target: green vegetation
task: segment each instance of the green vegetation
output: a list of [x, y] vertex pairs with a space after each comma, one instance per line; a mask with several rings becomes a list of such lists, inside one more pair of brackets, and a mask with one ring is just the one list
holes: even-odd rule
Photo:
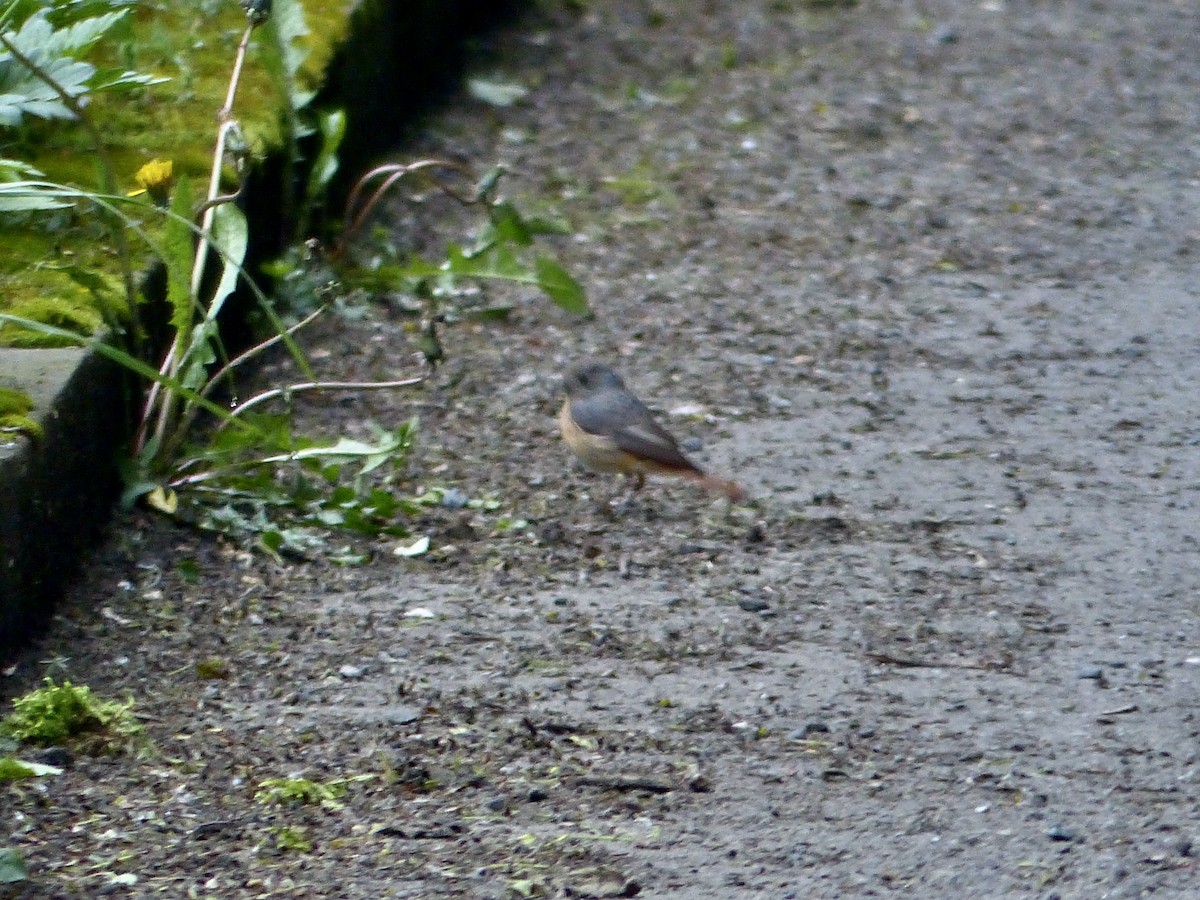
[[[89, 119], [104, 123], [105, 152], [115, 180], [103, 190], [118, 196], [136, 189], [135, 175], [150, 159], [172, 160], [176, 178], [207, 177], [211, 161], [208, 144], [216, 110], [224, 104], [232, 55], [246, 24], [237, 2], [166, 0], [141, 5], [128, 0], [81, 0], [71, 3], [19, 0], [0, 12], [0, 31], [76, 97], [86, 96]], [[61, 206], [51, 215], [35, 215], [0, 203], [0, 231], [6, 250], [0, 262], [0, 312], [53, 324], [79, 334], [93, 334], [104, 318], [91, 291], [71, 279], [70, 269], [111, 276], [122, 271], [121, 248], [98, 228], [91, 203], [84, 201]], [[279, 0], [275, 5], [280, 25], [267, 23], [249, 48], [265, 64], [246, 68], [238, 101], [239, 137], [249, 158], [287, 144], [291, 132], [302, 132], [296, 105], [306, 103], [346, 30], [352, 1]], [[79, 186], [104, 182], [87, 128], [55, 121], [74, 117], [48, 85], [0, 46], [0, 136], [5, 137], [6, 155], [18, 155], [44, 173], [47, 182]], [[0, 343], [27, 346], [65, 345], [71, 338], [9, 328], [0, 329]], [[141, 258], [130, 261], [137, 270], [144, 265]]]
[[41, 763], [29, 762], [7, 756], [0, 758], [0, 782], [22, 780], [56, 774], [61, 774], [61, 769]]
[[28, 395], [10, 388], [0, 386], [0, 440], [5, 432], [20, 432], [35, 438], [41, 437], [43, 431], [42, 426], [27, 414], [33, 410], [33, 401]]
[[48, 677], [44, 686], [14, 700], [12, 713], [0, 723], [0, 732], [18, 741], [42, 746], [68, 745], [90, 753], [117, 753], [144, 749], [147, 745], [144, 730], [135, 720], [131, 712], [134, 703], [100, 699], [85, 685], [75, 685], [68, 681], [58, 684]]
[[347, 788], [345, 780], [336, 780], [325, 783], [316, 782], [304, 778], [295, 777], [267, 779], [261, 782], [254, 798], [264, 805], [290, 806], [311, 805], [320, 805], [327, 809], [341, 809], [340, 798], [345, 796]]
[[[293, 436], [288, 415], [268, 412], [312, 392], [392, 389], [419, 385], [445, 354], [438, 329], [464, 317], [501, 318], [507, 307], [481, 304], [473, 282], [496, 280], [536, 287], [569, 313], [589, 312], [583, 289], [552, 256], [534, 249], [537, 237], [568, 230], [560, 220], [524, 216], [498, 193], [502, 169], [475, 180], [462, 164], [438, 160], [382, 166], [364, 175], [350, 194], [341, 241], [328, 255], [295, 249], [271, 268], [292, 306], [278, 310], [243, 267], [250, 244], [248, 220], [235, 202], [256, 155], [272, 144], [284, 151], [287, 222], [304, 224], [335, 173], [346, 121], [338, 111], [311, 112], [313, 61], [324, 58], [312, 44], [299, 0], [276, 0], [273, 15], [249, 6], [236, 41], [236, 29], [192, 59], [190, 72], [229, 65], [228, 87], [178, 98], [181, 107], [198, 98], [210, 104], [207, 120], [186, 133], [189, 147], [198, 147], [215, 117], [216, 137], [204, 191], [195, 186], [200, 162], [178, 147], [165, 159], [160, 140], [140, 142], [136, 169], [121, 114], [152, 121], [159, 136], [173, 111], [157, 107], [161, 79], [137, 73], [166, 59], [145, 54], [146, 37], [126, 0], [85, 0], [73, 22], [59, 21], [30, 0], [0, 40], [23, 73], [4, 120], [17, 125], [37, 164], [0, 159], [0, 213], [29, 246], [48, 238], [55, 255], [25, 265], [20, 277], [51, 273], [73, 292], [42, 290], [0, 313], [0, 339], [19, 343], [71, 343], [88, 346], [144, 379], [135, 434], [122, 470], [125, 503], [139, 502], [213, 531], [248, 539], [271, 555], [321, 553], [338, 563], [358, 563], [368, 556], [350, 546], [330, 547], [330, 528], [371, 536], [409, 536], [395, 518], [420, 506], [393, 491], [416, 432], [415, 420], [390, 431], [364, 422], [372, 440]], [[387, 382], [344, 382], [318, 379], [296, 340], [297, 333], [329, 308], [347, 309], [342, 292], [349, 285], [415, 297], [427, 369]], [[366, 272], [352, 264], [346, 247], [380, 200], [405, 179], [420, 179], [482, 212], [485, 220], [471, 241], [449, 246], [442, 260], [408, 259], [384, 252]], [[236, 395], [239, 369], [276, 344], [286, 348], [299, 379], [260, 391], [230, 408], [213, 400], [219, 390]], [[222, 310], [239, 287], [249, 293], [272, 336], [233, 357], [221, 335]], [[161, 268], [169, 338], [165, 355], [150, 337], [134, 272], [143, 268], [132, 247], [146, 248]], [[122, 73], [99, 79], [105, 68], [76, 58], [91, 48], [116, 53], [111, 41], [99, 47], [98, 38], [128, 23]], [[98, 131], [96, 112], [110, 113], [103, 98], [117, 88], [142, 91]], [[301, 137], [321, 137], [310, 171], [301, 184]], [[33, 117], [70, 118], [76, 126], [39, 133]], [[88, 174], [69, 167], [85, 156], [92, 161], [97, 189], [78, 187]], [[203, 4], [183, 31], [218, 18]], [[163, 2], [150, 17], [156, 22], [178, 13], [176, 2]], [[284, 111], [278, 118], [262, 115], [264, 97], [274, 97], [266, 109]], [[510, 90], [502, 102], [520, 99]]]

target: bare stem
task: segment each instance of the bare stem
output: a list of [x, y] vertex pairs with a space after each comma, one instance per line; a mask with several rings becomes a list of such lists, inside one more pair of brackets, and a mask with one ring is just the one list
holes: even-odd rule
[[[427, 378], [427, 374], [406, 379], [378, 382], [307, 382], [270, 390], [261, 393], [243, 403], [232, 411], [232, 416], [237, 416], [265, 402], [297, 393], [319, 391], [369, 390], [390, 389], [413, 386], [423, 383]], [[226, 421], [217, 425], [218, 430], [225, 427]]]
[[223, 379], [227, 375], [238, 366], [285, 339], [285, 335], [293, 335], [316, 319], [325, 311], [326, 307], [320, 307], [304, 319], [280, 333], [255, 345], [229, 361], [210, 378], [208, 382], [200, 391], [201, 396], [207, 396]]
[[[408, 164], [387, 164], [371, 170], [357, 181], [347, 200], [343, 219], [348, 223], [342, 238], [343, 247], [363, 224], [378, 203], [394, 184], [408, 175], [439, 168], [451, 170], [469, 178], [471, 174], [467, 167], [451, 161], [436, 159], [427, 159]], [[475, 200], [461, 194], [431, 173], [429, 176], [440, 189], [461, 203], [470, 204]], [[358, 206], [361, 195], [371, 181], [380, 176], [387, 176], [381, 185], [373, 189], [359, 210]]]
[[[247, 25], [238, 46], [224, 104], [218, 112], [219, 125], [211, 170], [208, 190], [206, 194], [200, 226], [200, 234], [195, 251], [190, 287], [193, 303], [198, 304], [210, 243], [211, 230], [215, 216], [216, 200], [220, 195], [220, 179], [228, 136], [237, 126], [232, 113], [249, 42], [256, 25], [252, 23]], [[163, 393], [152, 388], [143, 416], [149, 418], [155, 403], [162, 394], [154, 431], [157, 438], [162, 442], [171, 426], [179, 399], [171, 392]], [[177, 376], [179, 367], [187, 353], [181, 342], [190, 339], [190, 329], [177, 334], [160, 370], [165, 375]], [[144, 441], [144, 430], [139, 433], [138, 450]]]

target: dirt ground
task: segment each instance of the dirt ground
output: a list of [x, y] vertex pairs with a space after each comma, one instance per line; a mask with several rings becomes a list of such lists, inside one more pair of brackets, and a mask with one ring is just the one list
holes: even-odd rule
[[[411, 487], [450, 486], [499, 510], [433, 509], [413, 527], [433, 542], [425, 557], [398, 559], [383, 540], [367, 565], [286, 564], [141, 516], [122, 518], [48, 636], [16, 662], [2, 689], [17, 695], [50, 673], [135, 699], [160, 753], [150, 759], [76, 757], [62, 776], [0, 788], [4, 842], [23, 851], [34, 877], [21, 896], [445, 898], [582, 897], [1195, 897], [1200, 846], [1200, 572], [1197, 555], [1200, 329], [1194, 268], [1200, 245], [1200, 30], [1187, 0], [863, 2], [852, 6], [736, 0], [615, 0], [542, 9], [499, 38], [487, 72], [532, 88], [524, 103], [498, 110], [465, 98], [429, 123], [404, 157], [436, 152], [513, 166], [509, 189], [528, 203], [552, 202], [576, 227], [556, 252], [586, 284], [598, 316], [584, 323], [525, 293], [509, 323], [447, 327], [448, 363], [422, 391], [325, 400], [304, 408], [309, 425], [422, 417]], [[612, 505], [619, 486], [571, 467], [554, 427], [562, 368], [586, 354], [612, 361], [706, 464], [742, 479], [755, 499], [735, 509], [684, 484], [654, 483], [628, 507]], [[317, 344], [323, 366], [343, 377], [393, 377], [414, 367], [403, 320], [380, 315], [326, 327]], [[352, 779], [339, 808], [266, 806], [253, 798], [263, 779]], [[402, 203], [393, 212], [397, 240], [438, 233], [437, 204]], [[216, 657], [229, 665], [226, 679], [202, 680], [195, 666]]]

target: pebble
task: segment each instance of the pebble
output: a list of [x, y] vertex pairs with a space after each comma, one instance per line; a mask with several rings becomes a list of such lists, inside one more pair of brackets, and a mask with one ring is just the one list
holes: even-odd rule
[[1104, 675], [1102, 668], [1098, 666], [1087, 666], [1080, 669], [1077, 676], [1081, 680], [1099, 680], [1103, 679]]
[[342, 677], [348, 679], [358, 679], [362, 677], [365, 671], [363, 667], [346, 664], [340, 667], [337, 673]]
[[935, 44], [947, 45], [957, 43], [960, 36], [956, 29], [949, 25], [944, 24], [934, 29], [930, 36], [931, 42]]
[[1079, 836], [1075, 830], [1061, 824], [1055, 824], [1045, 831], [1046, 836], [1053, 841], [1064, 842], [1069, 842], [1078, 840]]
[[831, 733], [828, 725], [823, 722], [817, 721], [807, 722], [803, 727], [790, 731], [786, 736], [788, 740], [799, 741], [811, 739], [814, 735]]
[[405, 706], [393, 707], [389, 716], [389, 721], [396, 724], [409, 724], [416, 721], [421, 718], [422, 711], [415, 707]]
[[73, 763], [74, 757], [70, 750], [63, 747], [52, 746], [45, 749], [37, 755], [36, 761], [45, 765], [53, 766], [57, 768], [64, 768], [68, 767]]
[[530, 789], [527, 795], [527, 800], [534, 803], [546, 801], [549, 797], [549, 793], [544, 789], [539, 787], [535, 787]]
[[467, 506], [469, 499], [467, 495], [462, 491], [456, 488], [451, 488], [446, 490], [442, 497], [441, 503], [443, 507], [454, 510], [461, 509]]
[[768, 602], [760, 598], [752, 597], [741, 597], [737, 602], [739, 607], [744, 611], [754, 613], [760, 613], [768, 610], [770, 606]]
[[487, 801], [486, 806], [491, 812], [502, 813], [506, 811], [508, 806], [506, 798], [502, 797], [496, 797]]
[[696, 453], [703, 449], [704, 443], [700, 437], [694, 436], [685, 439], [681, 441], [680, 446], [683, 451], [691, 453]]

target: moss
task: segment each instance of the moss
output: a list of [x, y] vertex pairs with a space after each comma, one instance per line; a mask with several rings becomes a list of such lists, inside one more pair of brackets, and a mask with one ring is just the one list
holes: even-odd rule
[[37, 774], [33, 768], [12, 757], [0, 758], [0, 782], [19, 780], [37, 777]]
[[33, 408], [33, 401], [27, 394], [7, 387], [0, 386], [0, 415], [23, 414], [30, 412]]
[[85, 685], [74, 685], [68, 681], [58, 684], [47, 677], [44, 686], [13, 700], [14, 711], [2, 722], [2, 732], [19, 741], [43, 746], [70, 745], [89, 752], [112, 752], [131, 749], [145, 744], [144, 730], [134, 719], [131, 712], [132, 704], [100, 699]]
[[22, 432], [34, 438], [40, 438], [43, 434], [42, 425], [27, 415], [33, 409], [34, 403], [27, 394], [13, 389], [0, 386], [0, 432]]
[[[94, 55], [99, 63], [170, 77], [171, 81], [124, 93], [100, 92], [90, 96], [89, 115], [101, 128], [123, 193], [136, 189], [135, 174], [151, 159], [171, 160], [177, 177], [190, 178], [198, 185], [206, 180], [217, 129], [217, 112], [224, 101], [237, 45], [245, 27], [245, 16], [237, 3], [196, 3], [192, 0], [162, 0], [154, 4], [140, 4], [130, 18], [101, 41]], [[45, 271], [45, 265], [74, 264], [91, 272], [117, 274], [120, 265], [94, 210], [81, 203], [76, 209], [0, 218], [0, 241], [6, 249], [0, 268], [0, 310], [22, 315], [44, 309], [77, 331], [92, 322], [80, 309], [98, 310], [96, 299], [59, 273]], [[7, 151], [42, 170], [50, 181], [94, 189], [102, 182], [85, 128], [68, 123], [31, 120], [14, 134], [17, 146]], [[254, 154], [261, 155], [282, 143], [284, 101], [263, 63], [265, 32], [259, 28], [250, 46], [234, 110]], [[310, 34], [302, 42], [311, 51], [299, 77], [314, 88], [347, 29], [353, 0], [325, 3], [301, 0]], [[47, 346], [49, 342], [26, 331], [0, 331], [0, 345]], [[134, 268], [141, 268], [150, 251], [144, 244], [134, 243]], [[139, 217], [153, 228], [156, 217], [148, 208]]]
[[[8, 310], [12, 315], [50, 325], [85, 336], [91, 336], [98, 331], [103, 321], [99, 311], [76, 298], [60, 296], [49, 296], [19, 301]], [[78, 346], [78, 342], [65, 337], [52, 336], [7, 323], [0, 327], [0, 341], [9, 346], [22, 348]]]

